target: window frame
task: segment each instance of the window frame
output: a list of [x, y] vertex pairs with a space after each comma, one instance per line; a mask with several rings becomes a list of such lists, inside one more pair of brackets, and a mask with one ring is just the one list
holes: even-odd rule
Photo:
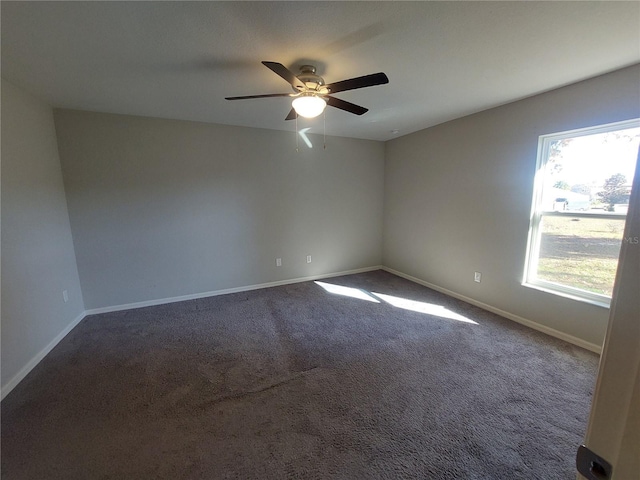
[[549, 293], [607, 308], [610, 307], [611, 297], [604, 295], [537, 278], [537, 273], [542, 236], [540, 228], [543, 218], [547, 216], [578, 218], [590, 218], [621, 219], [626, 222], [627, 213], [590, 213], [575, 211], [544, 211], [542, 207], [544, 180], [549, 157], [549, 150], [552, 143], [559, 140], [640, 127], [640, 118], [628, 120], [538, 136], [538, 145], [536, 167], [533, 185], [533, 195], [522, 285]]

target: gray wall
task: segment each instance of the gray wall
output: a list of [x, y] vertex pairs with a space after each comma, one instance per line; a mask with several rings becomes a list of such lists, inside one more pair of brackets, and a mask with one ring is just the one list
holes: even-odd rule
[[[386, 266], [513, 314], [598, 345], [602, 344], [609, 313], [607, 309], [541, 292], [521, 285], [525, 258], [538, 139], [539, 135], [640, 117], [640, 66], [626, 69], [443, 124], [386, 143], [383, 262]], [[483, 272], [481, 284], [473, 282], [474, 271]]]
[[[121, 305], [379, 265], [382, 253], [384, 143], [335, 137], [327, 137], [327, 151], [322, 149], [322, 138], [311, 136], [315, 148], [310, 149], [301, 142], [299, 153], [295, 151], [295, 133], [56, 109], [55, 120], [80, 277], [87, 309]], [[275, 267], [275, 257], [282, 257], [283, 267]], [[305, 263], [307, 254], [312, 254], [312, 264]]]
[[[1, 242], [2, 299], [1, 310], [1, 354], [2, 366], [1, 379], [3, 392], [14, 377], [82, 314], [84, 309], [75, 258], [57, 148], [52, 108], [3, 80], [1, 86], [2, 141], [1, 212], [2, 219]], [[69, 301], [64, 304], [62, 290], [68, 290]]]

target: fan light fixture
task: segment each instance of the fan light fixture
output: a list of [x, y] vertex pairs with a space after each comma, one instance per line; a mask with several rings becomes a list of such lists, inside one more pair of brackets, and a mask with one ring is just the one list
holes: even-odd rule
[[294, 99], [292, 103], [292, 106], [298, 115], [307, 118], [314, 118], [320, 115], [324, 110], [326, 106], [326, 101], [320, 97], [313, 94], [302, 94], [302, 95]]

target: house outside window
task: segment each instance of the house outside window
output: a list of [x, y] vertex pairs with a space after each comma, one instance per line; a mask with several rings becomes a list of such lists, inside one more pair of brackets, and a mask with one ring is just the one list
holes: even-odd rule
[[621, 244], [626, 240], [623, 236], [632, 181], [639, 152], [640, 136], [640, 118], [628, 121], [545, 135], [539, 137], [538, 156], [523, 285], [604, 306], [610, 303]]

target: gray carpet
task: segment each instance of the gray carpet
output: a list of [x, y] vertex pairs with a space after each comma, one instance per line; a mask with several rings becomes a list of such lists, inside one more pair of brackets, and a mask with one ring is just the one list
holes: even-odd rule
[[[382, 271], [328, 279], [323, 282], [354, 288], [351, 292], [381, 303], [332, 293], [313, 282], [87, 317], [2, 402], [2, 479], [404, 479], [575, 479], [574, 456], [585, 430], [598, 362], [598, 356]], [[411, 311], [384, 301], [398, 302], [394, 297], [414, 300]], [[463, 322], [461, 316], [478, 324]]]

